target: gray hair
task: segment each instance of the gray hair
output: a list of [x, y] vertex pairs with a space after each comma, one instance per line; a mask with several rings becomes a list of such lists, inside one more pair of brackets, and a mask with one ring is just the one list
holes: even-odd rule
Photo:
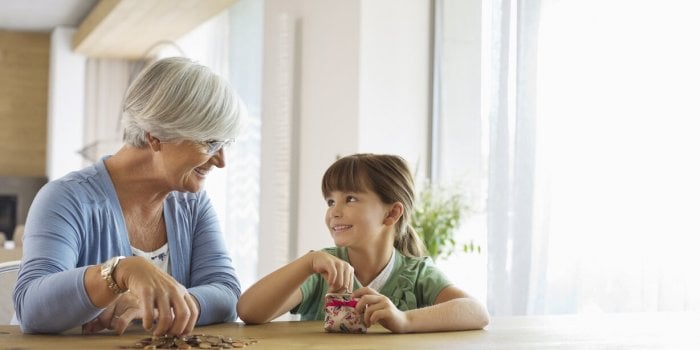
[[180, 57], [172, 57], [156, 61], [140, 73], [128, 89], [125, 96], [121, 122], [124, 129], [123, 140], [126, 144], [140, 148], [147, 144], [146, 134], [150, 132], [153, 136], [165, 141], [186, 139], [198, 141], [234, 139], [240, 131], [241, 123], [246, 113], [245, 105], [225, 79], [215, 74], [208, 68], [189, 59]]

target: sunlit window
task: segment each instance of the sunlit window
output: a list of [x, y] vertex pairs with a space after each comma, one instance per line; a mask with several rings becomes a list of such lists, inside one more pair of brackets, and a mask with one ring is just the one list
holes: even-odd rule
[[692, 310], [700, 310], [700, 254], [695, 253], [700, 233], [700, 167], [697, 160], [700, 149], [700, 106], [698, 99], [700, 75], [700, 47], [697, 43], [699, 3], [685, 0], [657, 1], [610, 0], [472, 1], [442, 0], [437, 3], [437, 114], [439, 131], [437, 141], [437, 179], [442, 183], [462, 182], [478, 211], [460, 230], [461, 239], [477, 239], [484, 249], [481, 255], [462, 255], [440, 263], [466, 290], [486, 299], [494, 315]]
[[537, 156], [537, 188], [541, 206], [546, 208], [540, 219], [548, 232], [547, 295], [550, 301], [542, 312], [644, 311], [696, 309], [700, 307], [697, 246], [700, 227], [697, 213], [700, 209], [700, 167], [697, 160], [700, 149], [700, 108], [697, 97], [700, 78], [700, 46], [697, 41], [700, 25], [696, 18], [700, 5], [693, 1], [543, 1], [540, 26], [538, 75]]

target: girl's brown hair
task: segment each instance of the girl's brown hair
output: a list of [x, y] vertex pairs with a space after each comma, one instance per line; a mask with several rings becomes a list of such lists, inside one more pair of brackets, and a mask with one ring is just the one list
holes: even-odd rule
[[414, 205], [414, 183], [413, 178], [406, 162], [403, 158], [395, 155], [375, 154], [354, 154], [339, 159], [326, 170], [322, 180], [322, 192], [325, 198], [333, 191], [354, 192], [375, 192], [383, 203], [388, 204], [399, 202], [404, 206], [403, 216], [397, 221], [394, 237], [394, 246], [404, 255], [415, 257], [425, 256], [424, 244], [410, 225], [410, 220]]

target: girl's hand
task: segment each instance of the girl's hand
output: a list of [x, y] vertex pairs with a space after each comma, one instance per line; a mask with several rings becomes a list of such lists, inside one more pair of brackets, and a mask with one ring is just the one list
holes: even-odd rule
[[308, 255], [311, 261], [311, 268], [314, 273], [319, 273], [326, 281], [329, 286], [328, 292], [341, 292], [350, 291], [353, 289], [354, 275], [354, 268], [348, 263], [334, 256], [324, 252], [311, 251]]
[[395, 333], [404, 333], [408, 331], [409, 327], [409, 320], [405, 312], [398, 310], [389, 298], [368, 287], [363, 287], [353, 292], [351, 297], [359, 299], [356, 308], [360, 313], [364, 312], [364, 321], [366, 326], [369, 327], [374, 324], [378, 323], [387, 329]]

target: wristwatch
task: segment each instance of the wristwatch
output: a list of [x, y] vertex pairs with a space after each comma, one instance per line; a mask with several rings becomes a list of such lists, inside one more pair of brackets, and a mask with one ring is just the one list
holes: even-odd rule
[[108, 260], [101, 265], [101, 276], [107, 283], [108, 288], [115, 294], [121, 294], [128, 291], [128, 289], [122, 289], [116, 282], [113, 277], [114, 271], [120, 260], [126, 258], [123, 256], [116, 256], [118, 257], [113, 257]]

